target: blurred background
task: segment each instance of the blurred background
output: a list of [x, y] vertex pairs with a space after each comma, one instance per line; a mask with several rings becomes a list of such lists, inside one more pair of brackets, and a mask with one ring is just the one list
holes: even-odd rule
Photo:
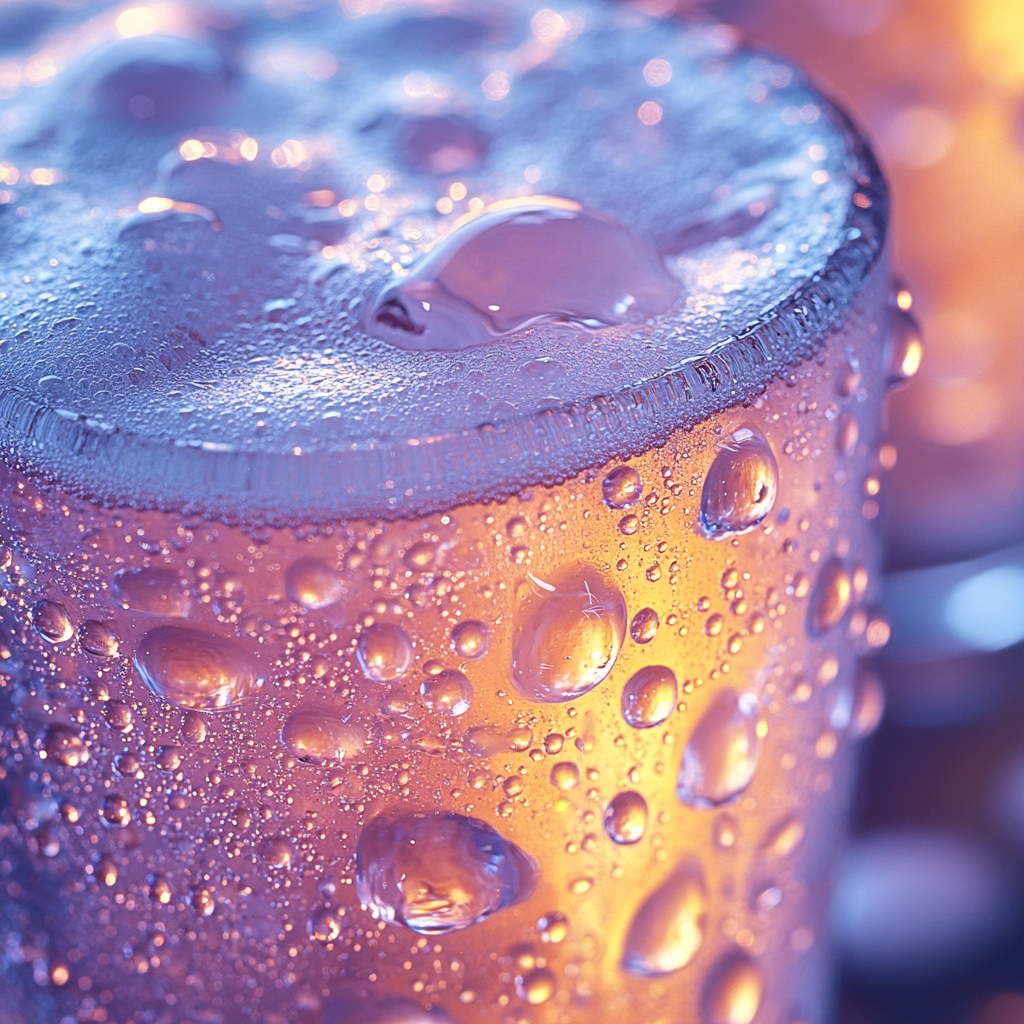
[[894, 266], [909, 288], [927, 346], [919, 375], [891, 402], [888, 434], [897, 456], [878, 497], [887, 545], [887, 610], [894, 632], [878, 666], [889, 698], [884, 722], [865, 750], [850, 853], [840, 870], [832, 920], [841, 958], [839, 1024], [1024, 1024], [1024, 568], [1024, 0], [721, 0], [705, 5], [712, 13], [793, 58], [857, 120], [872, 140], [894, 196]]

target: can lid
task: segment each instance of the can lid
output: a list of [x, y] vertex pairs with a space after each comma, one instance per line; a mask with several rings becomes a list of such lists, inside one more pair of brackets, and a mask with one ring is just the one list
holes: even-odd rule
[[454, 5], [443, 14], [428, 3], [347, 4], [284, 24], [253, 12], [243, 34], [168, 4], [138, 29], [113, 9], [77, 32], [81, 53], [54, 36], [56, 78], [9, 103], [19, 127], [0, 154], [0, 230], [6, 254], [0, 285], [0, 448], [4, 460], [93, 499], [264, 523], [410, 515], [517, 492], [663, 441], [672, 431], [746, 399], [811, 352], [848, 312], [885, 240], [887, 198], [877, 165], [848, 122], [782, 58], [741, 44], [734, 29], [706, 21], [668, 22], [625, 7], [579, 5], [565, 15], [510, 0]]

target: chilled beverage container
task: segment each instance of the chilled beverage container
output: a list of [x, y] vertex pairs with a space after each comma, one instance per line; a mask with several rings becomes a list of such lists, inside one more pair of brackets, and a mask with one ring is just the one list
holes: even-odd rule
[[3, 998], [27, 1020], [491, 1023], [697, 1020], [712, 1024], [824, 1020], [829, 980], [823, 920], [834, 856], [841, 845], [857, 740], [878, 724], [882, 693], [858, 660], [886, 641], [887, 625], [875, 611], [882, 405], [886, 388], [915, 369], [919, 343], [887, 280], [885, 183], [855, 130], [786, 63], [712, 22], [670, 23], [633, 6], [578, 6], [561, 13], [524, 4], [346, 4], [308, 13], [151, 7], [101, 11], [52, 46], [63, 62], [52, 81], [11, 102], [27, 132], [2, 153], [11, 185], [0, 320], [2, 515], [3, 927], [10, 958]]

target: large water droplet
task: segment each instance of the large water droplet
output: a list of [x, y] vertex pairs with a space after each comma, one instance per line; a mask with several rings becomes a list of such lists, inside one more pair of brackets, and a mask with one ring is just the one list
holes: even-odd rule
[[231, 77], [219, 51], [199, 41], [175, 36], [146, 35], [117, 41], [97, 52], [91, 61], [89, 90], [95, 107], [104, 115], [135, 121], [139, 120], [163, 123], [199, 116], [211, 109], [227, 90]]
[[451, 645], [453, 650], [463, 658], [475, 660], [485, 656], [489, 645], [490, 630], [483, 622], [472, 620], [463, 622], [454, 627], [451, 634]]
[[643, 608], [635, 614], [630, 625], [630, 636], [636, 643], [645, 644], [651, 642], [655, 637], [660, 624], [658, 615], [653, 608]]
[[46, 640], [51, 643], [60, 643], [70, 639], [74, 632], [73, 627], [67, 612], [62, 604], [46, 600], [38, 602], [33, 609], [32, 620], [37, 632]]
[[629, 845], [636, 843], [642, 838], [646, 830], [648, 821], [648, 808], [645, 799], [638, 792], [626, 791], [616, 795], [606, 809], [604, 819], [605, 830], [610, 838], [618, 844]]
[[599, 684], [610, 672], [621, 648], [626, 628], [626, 607], [622, 595], [591, 568], [578, 566], [562, 572], [547, 582], [531, 576], [534, 586], [525, 592], [516, 609], [513, 628], [512, 675], [516, 689], [530, 700], [549, 703], [573, 700]]
[[183, 590], [182, 581], [175, 570], [163, 568], [152, 567], [132, 570], [122, 570], [115, 575], [110, 586], [115, 599], [124, 606], [141, 613], [177, 618], [186, 618], [190, 609], [190, 600]]
[[620, 466], [607, 474], [602, 483], [602, 493], [604, 500], [611, 508], [620, 509], [628, 507], [640, 499], [643, 489], [642, 482], [639, 472], [632, 466]]
[[405, 675], [410, 668], [413, 658], [413, 646], [406, 632], [399, 626], [387, 622], [367, 627], [361, 634], [357, 648], [357, 658], [364, 673], [370, 678], [377, 681], [391, 681]]
[[551, 784], [562, 790], [569, 790], [575, 788], [579, 782], [579, 768], [572, 762], [558, 762], [551, 768], [550, 779]]
[[292, 857], [292, 851], [291, 844], [285, 836], [273, 836], [265, 839], [259, 844], [258, 851], [260, 858], [269, 866], [276, 869], [285, 868], [291, 865]]
[[291, 564], [285, 575], [286, 592], [290, 600], [308, 609], [319, 609], [330, 605], [339, 600], [343, 593], [343, 587], [337, 574], [320, 560], [313, 558], [302, 558]]
[[745, 533], [757, 526], [772, 508], [777, 494], [778, 468], [774, 454], [766, 438], [757, 429], [742, 427], [724, 439], [704, 481], [701, 500], [701, 524], [706, 535], [713, 538]]
[[735, 798], [750, 784], [757, 767], [762, 744], [757, 731], [757, 699], [752, 693], [739, 694], [734, 689], [726, 689], [717, 695], [695, 728], [685, 749], [678, 779], [677, 795], [681, 801], [701, 807], [715, 806]]
[[852, 583], [850, 574], [843, 562], [837, 558], [830, 558], [822, 568], [811, 601], [809, 618], [812, 631], [819, 635], [825, 634], [837, 625], [843, 618], [850, 606], [852, 591]]
[[312, 765], [336, 764], [356, 756], [364, 749], [366, 742], [365, 734], [355, 727], [349, 725], [325, 709], [314, 707], [303, 707], [291, 713], [281, 729], [281, 741], [290, 754], [299, 760]]
[[43, 749], [47, 759], [68, 767], [76, 767], [90, 760], [88, 748], [77, 727], [61, 723], [53, 723], [47, 730], [43, 744]]
[[440, 934], [463, 929], [524, 898], [532, 888], [537, 867], [529, 856], [482, 821], [454, 813], [410, 813], [394, 819], [374, 818], [363, 830], [357, 849], [356, 878], [358, 898], [386, 921], [396, 921], [422, 934]]
[[734, 956], [722, 963], [711, 973], [706, 986], [703, 1001], [703, 1015], [705, 1024], [751, 1024], [760, 1008], [764, 987], [764, 977], [759, 967], [747, 956]]
[[446, 669], [435, 675], [429, 676], [421, 683], [420, 692], [429, 708], [442, 714], [453, 716], [459, 716], [469, 709], [473, 695], [472, 685], [464, 674], [456, 670]]
[[339, 937], [341, 930], [341, 921], [336, 912], [329, 908], [320, 908], [311, 914], [308, 929], [310, 938], [323, 943], [333, 942]]
[[119, 639], [110, 624], [91, 619], [83, 622], [79, 628], [79, 640], [83, 649], [88, 653], [103, 658], [112, 658], [118, 656], [120, 649]]
[[177, 626], [159, 626], [145, 633], [134, 655], [134, 663], [139, 675], [152, 692], [179, 707], [204, 709], [229, 706], [251, 695], [262, 686], [263, 682], [251, 657], [237, 642], [196, 630]]
[[593, 327], [641, 321], [666, 311], [679, 294], [679, 283], [668, 274], [660, 257], [649, 244], [611, 218], [566, 199], [537, 196], [497, 202], [460, 222], [453, 231], [422, 258], [407, 277], [385, 288], [368, 310], [367, 331], [401, 348], [458, 350], [509, 335], [541, 320], [562, 320]]
[[412, 168], [439, 175], [444, 175], [471, 170], [478, 166], [486, 155], [488, 147], [488, 135], [470, 121], [457, 115], [409, 117], [399, 130], [399, 150], [404, 161]]
[[676, 676], [672, 670], [664, 666], [655, 665], [642, 668], [632, 676], [623, 689], [621, 706], [623, 718], [633, 727], [639, 729], [649, 728], [660, 724], [668, 718], [674, 709], [678, 693]]
[[548, 1001], [554, 994], [556, 990], [556, 980], [554, 975], [548, 968], [537, 967], [515, 978], [516, 992], [519, 998], [531, 1005], [539, 1005]]
[[706, 899], [703, 875], [698, 862], [688, 859], [679, 865], [670, 877], [646, 899], [634, 916], [625, 941], [622, 963], [624, 969], [635, 975], [650, 977], [672, 973], [687, 965], [697, 953], [703, 941], [706, 928]]

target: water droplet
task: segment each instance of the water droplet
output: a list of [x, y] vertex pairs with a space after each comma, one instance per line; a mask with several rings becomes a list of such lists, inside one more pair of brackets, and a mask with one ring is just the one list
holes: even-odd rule
[[703, 941], [706, 928], [706, 900], [703, 876], [698, 862], [688, 859], [677, 867], [671, 876], [649, 895], [634, 916], [625, 941], [622, 962], [623, 969], [635, 975], [651, 977], [672, 973], [687, 965], [697, 953]]
[[370, 678], [376, 681], [392, 681], [405, 675], [411, 666], [413, 658], [413, 646], [406, 632], [399, 626], [387, 623], [380, 623], [366, 628], [361, 634], [357, 648], [357, 657], [364, 673]]
[[429, 709], [446, 715], [459, 716], [469, 709], [473, 695], [472, 685], [466, 676], [456, 670], [448, 669], [427, 678], [421, 683], [420, 690]]
[[735, 798], [750, 784], [757, 767], [762, 744], [757, 731], [757, 701], [755, 695], [727, 689], [719, 693], [704, 713], [694, 730], [685, 749], [678, 779], [677, 795], [681, 801], [700, 807], [719, 805]]
[[514, 333], [539, 321], [562, 320], [592, 327], [642, 321], [666, 311], [676, 300], [680, 287], [653, 248], [618, 222], [569, 200], [536, 196], [497, 202], [465, 220], [420, 260], [407, 277], [386, 287], [371, 306], [367, 320], [367, 331], [401, 348], [460, 350]]
[[602, 483], [602, 492], [604, 500], [611, 508], [618, 509], [629, 507], [640, 499], [643, 489], [642, 482], [639, 472], [632, 466], [620, 466], [607, 474]]
[[341, 922], [339, 916], [334, 910], [327, 908], [320, 908], [312, 913], [309, 922], [308, 929], [310, 938], [323, 943], [333, 942], [338, 938], [341, 932]]
[[703, 1017], [706, 1024], [751, 1024], [757, 1014], [761, 1003], [764, 987], [764, 979], [761, 971], [753, 961], [744, 956], [733, 956], [722, 963], [711, 973], [705, 991], [703, 1003], [704, 1009]]
[[204, 918], [212, 915], [216, 909], [216, 902], [212, 893], [207, 888], [199, 888], [193, 891], [191, 899], [193, 908]]
[[138, 755], [132, 751], [124, 751], [115, 759], [115, 770], [121, 775], [127, 777], [133, 776], [140, 777], [142, 762]]
[[182, 734], [183, 738], [193, 743], [201, 744], [206, 740], [207, 730], [206, 722], [202, 715], [195, 711], [191, 710], [186, 712], [183, 720], [182, 729]]
[[304, 707], [291, 712], [281, 730], [280, 739], [287, 751], [297, 759], [305, 763], [315, 765], [340, 764], [343, 760], [355, 757], [365, 748], [366, 740], [365, 734], [355, 727], [347, 724], [326, 709], [317, 707]]
[[105, 115], [134, 122], [169, 123], [199, 117], [212, 110], [227, 91], [231, 81], [231, 75], [219, 51], [206, 43], [171, 35], [142, 35], [118, 41], [95, 52], [88, 76], [91, 99], [97, 111]]
[[716, 845], [723, 849], [730, 849], [735, 846], [739, 835], [739, 825], [735, 818], [727, 813], [721, 813], [715, 820], [713, 827], [713, 835]]
[[101, 819], [108, 825], [115, 828], [124, 828], [131, 823], [131, 810], [127, 799], [123, 795], [111, 793], [104, 798], [101, 809]]
[[132, 570], [123, 570], [115, 574], [111, 583], [111, 590], [116, 600], [125, 607], [147, 614], [176, 618], [188, 617], [191, 602], [176, 571], [169, 569], [152, 567]]
[[564, 746], [565, 738], [561, 733], [551, 733], [546, 736], [543, 742], [544, 752], [548, 754], [557, 754], [561, 752]]
[[634, 514], [630, 513], [620, 519], [618, 526], [620, 533], [627, 536], [631, 536], [636, 533], [639, 527], [640, 519]]
[[134, 715], [131, 707], [127, 703], [116, 700], [111, 700], [106, 703], [104, 710], [105, 717], [111, 728], [118, 732], [127, 733], [134, 728]]
[[877, 675], [873, 671], [865, 670], [858, 675], [854, 703], [848, 735], [856, 739], [864, 738], [872, 733], [880, 723], [885, 710], [885, 696], [883, 687]]
[[718, 613], [714, 613], [706, 619], [704, 630], [707, 636], [717, 636], [722, 632], [724, 621], [723, 616]]
[[338, 601], [343, 596], [343, 586], [337, 573], [319, 560], [314, 558], [302, 558], [291, 564], [285, 575], [285, 588], [289, 600], [308, 609], [318, 609], [326, 607]]
[[416, 170], [422, 170], [437, 175], [447, 175], [472, 170], [480, 164], [488, 151], [488, 135], [470, 121], [457, 115], [409, 117], [399, 130], [399, 151], [405, 163]]
[[539, 1005], [545, 1003], [554, 995], [556, 987], [555, 978], [551, 971], [545, 968], [536, 968], [523, 975], [517, 976], [515, 980], [516, 992], [520, 999], [532, 1005]]
[[628, 791], [617, 794], [605, 810], [604, 825], [607, 835], [615, 842], [623, 845], [630, 845], [639, 841], [646, 831], [648, 820], [648, 809], [646, 801], [639, 793]]
[[256, 665], [245, 650], [235, 641], [196, 630], [177, 626], [159, 626], [146, 633], [140, 641], [134, 657], [134, 663], [139, 675], [152, 692], [171, 703], [183, 708], [207, 709], [228, 706], [239, 702], [250, 696], [262, 686], [263, 680], [257, 673]]
[[32, 620], [37, 632], [46, 640], [51, 643], [60, 643], [70, 639], [74, 632], [72, 624], [65, 607], [58, 603], [44, 600], [37, 603], [33, 609]]
[[856, 449], [859, 437], [859, 426], [856, 418], [846, 413], [840, 420], [836, 436], [836, 444], [837, 450], [840, 455], [848, 457], [852, 455]]
[[265, 839], [259, 844], [258, 851], [260, 858], [270, 867], [277, 869], [289, 867], [292, 861], [292, 851], [290, 842], [284, 836], [273, 836]]
[[656, 636], [659, 625], [659, 619], [657, 613], [651, 608], [644, 608], [634, 615], [630, 627], [630, 635], [635, 642], [642, 644], [649, 643]]
[[56, 829], [58, 827], [52, 823], [44, 823], [39, 829], [36, 835], [40, 853], [47, 858], [51, 858], [55, 857], [60, 853], [61, 847], [59, 835]]
[[801, 819], [793, 817], [783, 821], [771, 831], [762, 845], [762, 849], [766, 857], [770, 859], [778, 859], [786, 856], [794, 850], [801, 842], [805, 833], [805, 827]]
[[639, 729], [649, 728], [660, 724], [666, 720], [674, 710], [678, 693], [677, 681], [674, 672], [665, 666], [653, 665], [642, 668], [633, 675], [623, 689], [621, 706], [623, 718], [633, 727]]
[[914, 317], [909, 313], [899, 309], [895, 309], [890, 312], [890, 338], [887, 355], [887, 384], [889, 388], [895, 388], [903, 384], [916, 375], [921, 364], [923, 349], [920, 330]]
[[411, 570], [425, 572], [433, 567], [437, 557], [438, 552], [436, 543], [426, 541], [421, 542], [411, 545], [403, 555], [403, 563]]
[[852, 591], [852, 584], [849, 572], [841, 560], [837, 558], [831, 558], [823, 566], [811, 600], [810, 621], [812, 632], [822, 636], [840, 623], [850, 606]]
[[548, 582], [531, 577], [538, 586], [527, 590], [517, 606], [513, 628], [512, 675], [515, 688], [528, 699], [548, 703], [573, 700], [597, 686], [610, 672], [621, 648], [626, 629], [626, 606], [621, 594], [605, 582], [596, 571], [587, 567], [575, 567], [559, 574]]
[[568, 934], [569, 924], [568, 918], [560, 912], [552, 912], [541, 917], [537, 923], [537, 930], [542, 941], [546, 943], [556, 944], [562, 942]]
[[109, 887], [111, 887], [116, 884], [118, 873], [117, 868], [112, 858], [108, 855], [103, 855], [97, 864], [94, 871], [94, 875], [99, 882]]
[[474, 660], [481, 658], [486, 654], [489, 646], [490, 631], [487, 625], [479, 621], [472, 620], [461, 623], [454, 627], [451, 634], [451, 648], [463, 658]]
[[150, 897], [156, 902], [160, 904], [165, 905], [169, 903], [172, 897], [172, 891], [169, 884], [163, 875], [156, 874], [148, 876], [149, 891]]
[[748, 532], [758, 525], [772, 508], [777, 493], [778, 471], [776, 459], [766, 438], [758, 430], [744, 426], [724, 439], [704, 481], [701, 500], [701, 524], [706, 536], [713, 539]]
[[89, 761], [89, 750], [77, 727], [59, 723], [54, 723], [48, 727], [43, 744], [46, 758], [64, 766], [74, 768]]
[[89, 619], [83, 622], [79, 628], [79, 638], [82, 648], [88, 653], [105, 658], [117, 657], [120, 650], [119, 638], [110, 625], [101, 621]]
[[374, 818], [363, 830], [357, 849], [356, 881], [358, 897], [385, 921], [396, 921], [422, 934], [440, 934], [463, 929], [524, 898], [531, 891], [537, 867], [529, 856], [482, 821], [454, 813], [410, 813], [394, 819]]
[[158, 748], [155, 753], [155, 760], [157, 765], [161, 770], [168, 771], [174, 771], [178, 769], [182, 762], [182, 749], [174, 745], [165, 745]]

